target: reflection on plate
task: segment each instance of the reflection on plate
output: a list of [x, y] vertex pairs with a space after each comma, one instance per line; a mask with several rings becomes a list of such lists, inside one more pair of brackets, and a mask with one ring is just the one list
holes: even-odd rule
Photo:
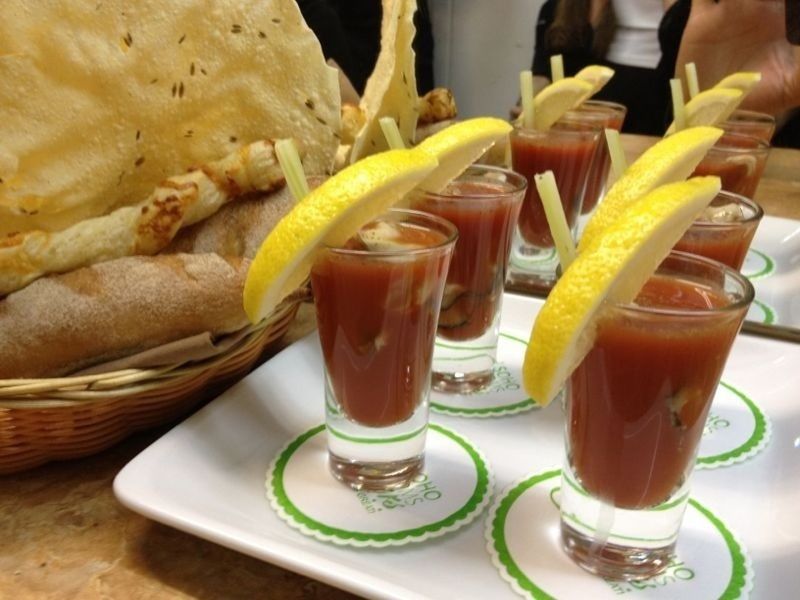
[[[264, 495], [264, 475], [272, 458], [291, 439], [324, 420], [321, 355], [315, 334], [291, 346], [149, 447], [121, 471], [115, 482], [115, 492], [125, 506], [163, 523], [370, 598], [415, 599], [475, 599], [509, 600], [518, 597], [496, 571], [485, 549], [482, 517], [455, 533], [403, 548], [360, 549], [335, 546], [304, 537], [277, 517]], [[800, 531], [800, 515], [796, 509], [800, 468], [795, 443], [800, 427], [796, 390], [800, 388], [800, 345], [742, 335], [735, 344], [723, 378], [738, 389], [758, 391], [759, 404], [773, 423], [772, 442], [754, 458], [729, 468], [697, 471], [693, 478], [693, 496], [736, 532], [752, 558], [755, 577], [753, 598], [791, 597], [796, 591], [796, 556], [800, 554], [800, 539], [793, 535], [774, 536], [774, 531]], [[497, 489], [502, 490], [529, 473], [546, 471], [563, 462], [563, 413], [558, 402], [546, 408], [497, 419], [467, 419], [434, 414], [432, 420], [456, 430], [482, 449], [494, 473]], [[508, 294], [504, 300], [501, 329], [526, 339], [541, 300]]]

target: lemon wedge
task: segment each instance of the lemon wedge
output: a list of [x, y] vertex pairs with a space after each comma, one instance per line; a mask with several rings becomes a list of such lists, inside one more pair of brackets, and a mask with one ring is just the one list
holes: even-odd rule
[[761, 81], [761, 72], [737, 72], [725, 77], [716, 84], [713, 88], [724, 88], [741, 90], [745, 94], [746, 94]]
[[590, 349], [594, 341], [595, 323], [606, 301], [630, 303], [680, 237], [720, 190], [719, 177], [699, 177], [658, 187], [629, 208], [584, 252], [577, 257], [554, 286], [534, 323], [523, 363], [523, 382], [527, 392], [539, 405], [547, 405], [555, 398], [568, 378]]
[[418, 186], [422, 189], [436, 193], [440, 192], [453, 179], [459, 175], [493, 145], [507, 136], [513, 127], [507, 122], [493, 117], [481, 117], [466, 120], [453, 124], [423, 140], [415, 149], [431, 156], [438, 161], [438, 167], [425, 178]]
[[562, 116], [568, 111], [575, 108], [592, 95], [594, 87], [590, 82], [573, 77], [567, 77], [547, 85], [534, 97], [534, 128], [543, 131], [548, 129]]
[[[711, 126], [721, 123], [727, 119], [738, 106], [744, 96], [744, 92], [739, 89], [715, 87], [699, 93], [686, 104], [685, 109], [687, 127], [700, 126]], [[675, 130], [674, 121], [667, 130], [666, 134], [670, 136]]]
[[591, 97], [603, 88], [613, 76], [615, 72], [612, 68], [601, 65], [589, 65], [576, 73], [574, 78], [590, 83], [592, 87]]
[[615, 182], [586, 225], [578, 245], [578, 251], [582, 252], [593, 240], [601, 235], [627, 208], [653, 189], [664, 184], [683, 180], [691, 174], [708, 151], [723, 134], [723, 130], [713, 127], [691, 127], [662, 139], [652, 146], [627, 168], [621, 177]]
[[263, 242], [250, 266], [245, 283], [243, 299], [245, 312], [252, 323], [257, 323], [271, 313], [281, 300], [303, 283], [309, 275], [315, 252], [320, 244], [341, 245], [363, 226], [397, 202], [437, 167], [437, 160], [426, 153], [413, 150], [391, 150], [365, 158], [337, 173], [298, 202], [288, 214], [283, 217]]

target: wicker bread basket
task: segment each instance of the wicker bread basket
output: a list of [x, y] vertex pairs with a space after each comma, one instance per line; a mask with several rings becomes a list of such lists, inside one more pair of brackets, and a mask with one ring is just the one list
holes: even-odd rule
[[130, 369], [108, 373], [60, 378], [0, 380], [0, 474], [8, 474], [37, 466], [53, 460], [71, 459], [86, 456], [104, 450], [133, 432], [166, 423], [186, 413], [194, 406], [219, 392], [223, 384], [246, 374], [270, 344], [277, 341], [285, 334], [296, 314], [302, 297], [298, 295], [282, 303], [272, 315], [225, 352], [207, 360], [153, 369]]

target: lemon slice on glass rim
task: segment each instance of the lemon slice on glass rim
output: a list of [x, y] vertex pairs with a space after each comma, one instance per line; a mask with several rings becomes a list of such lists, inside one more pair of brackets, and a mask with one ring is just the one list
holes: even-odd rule
[[721, 189], [719, 177], [697, 177], [689, 180], [664, 185], [652, 191], [633, 204], [572, 262], [550, 292], [533, 325], [523, 364], [523, 382], [527, 392], [536, 403], [545, 406], [553, 400], [594, 343], [596, 321], [607, 301], [624, 303], [633, 301], [639, 291], [690, 225]]
[[575, 74], [575, 78], [588, 82], [592, 85], [592, 91], [591, 95], [595, 94], [605, 86], [615, 73], [614, 69], [603, 65], [588, 65]]
[[341, 245], [363, 226], [397, 202], [437, 166], [436, 159], [426, 154], [408, 150], [391, 150], [367, 157], [337, 173], [296, 203], [292, 210], [279, 221], [261, 245], [248, 270], [243, 296], [245, 312], [252, 323], [257, 323], [271, 313], [281, 300], [304, 283], [310, 272], [316, 249], [322, 244]]
[[[580, 79], [576, 77], [566, 77], [544, 87], [534, 98], [534, 105], [533, 128], [542, 131], [549, 129], [560, 118], [568, 111], [574, 109], [596, 92], [595, 85], [588, 80]], [[514, 121], [520, 126], [523, 122], [523, 113]]]
[[725, 77], [712, 87], [717, 88], [723, 88], [736, 89], [740, 90], [746, 94], [761, 81], [761, 72], [735, 72]]
[[416, 151], [423, 152], [435, 158], [439, 164], [419, 185], [421, 189], [437, 193], [446, 187], [449, 182], [459, 175], [494, 144], [507, 136], [513, 127], [506, 121], [491, 117], [480, 117], [458, 122], [428, 137], [415, 147]]
[[[724, 122], [740, 104], [745, 94], [741, 89], [714, 87], [699, 93], [685, 104], [686, 127], [703, 126], [712, 126]], [[666, 135], [670, 135], [676, 131], [674, 121], [667, 130]]]
[[573, 77], [567, 77], [545, 86], [534, 98], [534, 128], [543, 131], [547, 130], [562, 116], [567, 112], [575, 108], [592, 95], [594, 88], [593, 83]]
[[648, 149], [624, 171], [623, 175], [613, 184], [587, 223], [579, 241], [578, 250], [580, 252], [589, 245], [632, 204], [652, 190], [661, 185], [683, 180], [691, 174], [712, 146], [724, 134], [721, 129], [710, 127], [695, 127], [686, 129], [660, 140]]
[[413, 149], [387, 151], [364, 158], [340, 171], [302, 198], [278, 223], [263, 242], [249, 268], [244, 288], [244, 309], [251, 322], [257, 323], [271, 313], [281, 300], [304, 283], [309, 274], [317, 249], [324, 244], [334, 246], [342, 245], [363, 226], [402, 200], [405, 195], [422, 183], [429, 189], [441, 189], [510, 130], [510, 125], [495, 118], [479, 118], [461, 122], [444, 129]]

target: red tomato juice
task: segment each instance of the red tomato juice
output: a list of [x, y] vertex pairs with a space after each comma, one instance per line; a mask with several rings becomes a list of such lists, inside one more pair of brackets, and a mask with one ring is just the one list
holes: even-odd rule
[[[683, 484], [690, 471], [703, 430], [709, 408], [734, 338], [738, 332], [743, 313], [738, 311], [699, 312], [689, 327], [686, 320], [613, 306], [599, 324], [595, 344], [571, 378], [568, 386], [570, 410], [568, 427], [570, 464], [580, 482], [592, 495], [620, 508], [637, 509], [659, 505]], [[636, 304], [647, 307], [704, 310], [729, 304], [722, 294], [687, 281], [656, 275], [651, 278], [637, 298]]]
[[695, 227], [689, 229], [674, 247], [674, 249], [704, 256], [723, 263], [737, 270], [741, 269], [757, 228], [758, 222], [754, 221], [746, 224], [736, 223], [729, 226], [721, 225], [706, 224], [705, 228]]
[[[581, 214], [587, 214], [593, 211], [597, 204], [604, 190], [608, 176], [611, 163], [611, 159], [608, 147], [603, 136], [597, 146], [597, 156], [588, 176]], [[605, 127], [619, 131], [621, 130], [625, 116], [617, 112], [607, 112], [608, 116], [606, 120]]]
[[724, 134], [714, 147], [712, 147], [694, 171], [693, 176], [715, 175], [720, 177], [723, 190], [737, 193], [752, 199], [762, 176], [766, 163], [768, 148], [764, 142], [755, 137], [729, 134]]
[[[322, 251], [315, 261], [311, 273], [321, 347], [331, 385], [342, 410], [351, 420], [363, 425], [377, 427], [393, 425], [408, 419], [424, 397], [429, 384], [432, 354], [441, 295], [449, 260], [449, 252], [443, 251], [425, 254], [410, 253], [395, 257], [378, 252], [338, 253], [334, 251]], [[402, 223], [394, 223], [400, 236], [392, 242], [425, 248], [444, 244], [448, 238], [442, 232]], [[351, 239], [345, 247], [351, 250], [367, 250], [360, 242]]]
[[[508, 193], [507, 187], [483, 182], [458, 181], [453, 183], [440, 195], [423, 195], [414, 200], [414, 208], [437, 215], [453, 223], [460, 232], [449, 267], [437, 332], [440, 337], [453, 341], [465, 341], [477, 338], [484, 334], [492, 324], [501, 302], [513, 231], [519, 210], [518, 196]], [[506, 193], [505, 198], [497, 198], [500, 193]]]
[[597, 137], [577, 135], [572, 140], [564, 136], [536, 136], [518, 132], [511, 136], [511, 149], [513, 170], [525, 176], [529, 182], [525, 198], [522, 204], [518, 221], [520, 234], [528, 244], [542, 248], [551, 248], [554, 244], [547, 221], [542, 203], [533, 179], [534, 175], [552, 170], [559, 190], [568, 225], [573, 228], [581, 208], [587, 177], [598, 141]]

